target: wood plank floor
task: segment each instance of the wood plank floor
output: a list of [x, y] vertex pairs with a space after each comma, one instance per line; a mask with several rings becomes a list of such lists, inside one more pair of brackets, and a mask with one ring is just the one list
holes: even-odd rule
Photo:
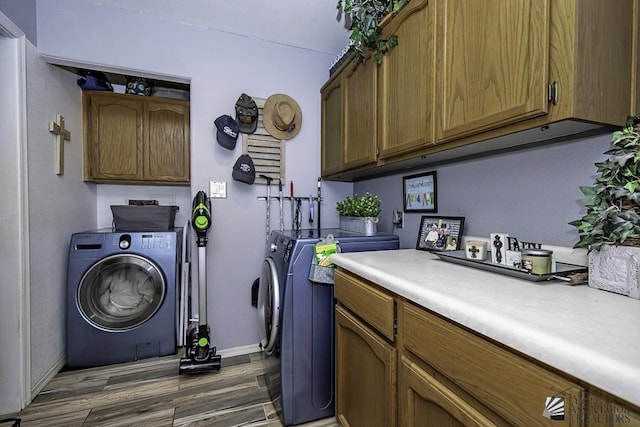
[[[246, 355], [222, 358], [222, 369], [218, 372], [203, 373], [195, 375], [178, 375], [179, 355], [148, 359], [136, 362], [58, 373], [25, 410], [2, 417], [19, 417], [24, 427], [97, 427], [142, 426], [146, 427], [193, 426], [282, 426], [263, 381], [264, 365], [261, 353]], [[328, 427], [338, 426], [334, 418], [304, 424], [305, 427]]]

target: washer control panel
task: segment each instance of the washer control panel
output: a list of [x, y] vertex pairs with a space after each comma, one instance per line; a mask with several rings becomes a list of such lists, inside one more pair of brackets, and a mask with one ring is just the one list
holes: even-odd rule
[[176, 233], [170, 232], [134, 232], [126, 233], [114, 233], [108, 236], [108, 244], [115, 246], [122, 251], [140, 251], [156, 253], [170, 253], [176, 250], [176, 245], [181, 244], [176, 241]]

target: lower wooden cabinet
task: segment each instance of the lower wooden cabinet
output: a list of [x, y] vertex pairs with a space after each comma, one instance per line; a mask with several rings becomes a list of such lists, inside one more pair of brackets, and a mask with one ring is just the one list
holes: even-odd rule
[[566, 402], [581, 401], [584, 395], [584, 389], [577, 384], [567, 380], [530, 361], [416, 305], [404, 301], [399, 303], [398, 313], [403, 349], [407, 354], [412, 354], [433, 368], [436, 373], [449, 380], [471, 397], [466, 401], [477, 400], [514, 425], [520, 425], [529, 427], [542, 426], [566, 426], [579, 425], [567, 416], [564, 420], [553, 420], [542, 415], [547, 397], [560, 397]]
[[339, 305], [336, 309], [336, 377], [336, 417], [343, 426], [358, 427], [395, 427], [395, 402], [396, 350], [376, 333]]
[[635, 407], [624, 403], [579, 380], [575, 379], [442, 317], [395, 294], [372, 282], [339, 268], [335, 275], [336, 319], [336, 418], [344, 427], [399, 427], [422, 426], [435, 427], [540, 426], [551, 427], [640, 426], [640, 411]]
[[398, 386], [399, 425], [404, 427], [417, 426], [458, 427], [466, 426], [481, 427], [493, 427], [497, 425], [468, 403], [461, 399], [456, 393], [440, 382], [433, 376], [402, 355], [400, 363]]

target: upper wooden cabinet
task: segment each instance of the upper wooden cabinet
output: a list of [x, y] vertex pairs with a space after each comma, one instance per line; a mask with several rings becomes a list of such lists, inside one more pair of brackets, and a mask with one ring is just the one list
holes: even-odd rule
[[190, 178], [189, 102], [183, 101], [95, 91], [84, 91], [83, 96], [84, 134], [84, 180], [94, 182], [140, 183], [176, 184], [189, 185]]
[[385, 159], [430, 145], [434, 143], [434, 99], [435, 59], [434, 55], [435, 29], [433, 7], [427, 0], [413, 0], [385, 28], [383, 37], [388, 38], [396, 34], [401, 42], [385, 55], [379, 67], [378, 79], [379, 87], [378, 95], [379, 135], [380, 158]]
[[[351, 180], [384, 173], [391, 173], [406, 167], [427, 165], [457, 158], [575, 134], [608, 125], [624, 126], [628, 115], [635, 114], [640, 103], [638, 22], [640, 11], [637, 0], [606, 2], [594, 0], [413, 0], [386, 24], [383, 30], [385, 36], [397, 35], [400, 43], [384, 56], [380, 65], [367, 61], [376, 71], [351, 74], [350, 87], [364, 88], [369, 86], [369, 80], [356, 84], [355, 79], [376, 77], [378, 89], [372, 92], [377, 110], [377, 159], [352, 156], [360, 161], [343, 160], [340, 170], [322, 171], [326, 179]], [[343, 85], [343, 105], [369, 102], [371, 91], [347, 91]], [[344, 111], [344, 133], [352, 132], [346, 119], [348, 113]], [[343, 154], [349, 149], [349, 139], [343, 139]], [[346, 65], [341, 73], [349, 72]]]
[[342, 109], [342, 80], [341, 75], [336, 75], [321, 89], [321, 129], [322, 135], [321, 148], [321, 172], [323, 176], [329, 175], [342, 171], [342, 136], [343, 132]]
[[377, 65], [371, 60], [364, 62], [351, 61], [347, 64], [321, 88], [322, 134], [322, 155], [321, 172], [323, 176], [328, 176], [341, 171], [363, 166], [369, 166], [375, 164], [377, 159], [377, 109], [376, 104], [377, 94]]
[[370, 60], [363, 63], [356, 61], [349, 64], [343, 73], [343, 119], [344, 131], [342, 168], [346, 169], [375, 163], [377, 159], [377, 111], [376, 106], [377, 76], [377, 65], [374, 61]]
[[530, 117], [546, 114], [548, 105], [547, 94], [549, 47], [549, 0], [485, 0], [475, 1], [453, 0], [440, 0], [438, 10], [438, 45], [440, 50], [437, 70], [438, 82], [436, 86], [439, 93], [439, 143], [523, 120]]

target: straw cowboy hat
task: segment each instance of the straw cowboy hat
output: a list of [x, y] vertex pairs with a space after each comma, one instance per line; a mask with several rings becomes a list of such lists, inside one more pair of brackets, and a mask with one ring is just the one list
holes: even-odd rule
[[292, 98], [284, 94], [273, 94], [265, 102], [263, 110], [263, 124], [268, 133], [275, 138], [284, 140], [294, 138], [300, 130], [302, 119], [302, 112], [297, 102]]

